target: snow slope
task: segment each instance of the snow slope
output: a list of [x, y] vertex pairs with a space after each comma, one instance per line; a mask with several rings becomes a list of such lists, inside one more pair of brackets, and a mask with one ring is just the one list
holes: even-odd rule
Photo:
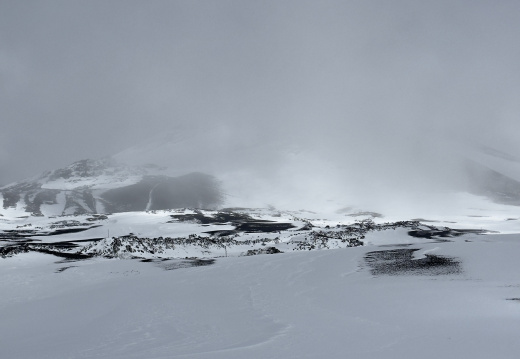
[[[270, 223], [291, 223], [294, 227], [279, 232], [257, 233], [241, 232], [236, 240], [279, 239], [277, 244], [285, 253], [241, 256], [248, 248], [237, 245], [233, 250], [220, 247], [203, 252], [176, 247], [174, 251], [141, 255], [148, 260], [93, 258], [82, 260], [67, 260], [53, 255], [34, 252], [19, 253], [0, 260], [0, 357], [12, 358], [382, 358], [517, 358], [520, 347], [517, 337], [520, 330], [520, 263], [517, 259], [520, 248], [520, 215], [516, 206], [494, 203], [483, 197], [467, 194], [456, 194], [442, 212], [432, 211], [435, 194], [425, 194], [422, 202], [413, 207], [395, 207], [390, 201], [380, 214], [368, 211], [371, 207], [341, 207], [337, 201], [329, 212], [281, 211], [274, 209], [244, 209], [236, 211]], [[218, 215], [218, 211], [177, 210], [115, 213], [104, 216], [89, 215], [26, 217], [20, 204], [4, 212], [0, 219], [0, 245], [8, 245], [22, 239], [44, 244], [66, 241], [85, 245], [84, 240], [104, 238], [89, 248], [105, 250], [110, 237], [133, 235], [143, 237], [189, 237], [193, 235], [213, 239], [207, 232], [233, 230], [238, 224], [185, 221], [173, 216], [187, 216], [199, 213], [209, 217]], [[459, 236], [410, 236], [408, 227], [364, 233], [364, 246], [323, 250], [318, 247], [311, 250], [292, 251], [293, 240], [303, 238], [313, 231], [326, 230], [330, 233], [368, 218], [377, 223], [415, 219], [422, 222], [418, 230], [431, 226], [489, 230], [497, 233], [482, 235], [470, 233]], [[204, 260], [180, 259], [186, 256], [210, 257]], [[316, 227], [301, 231], [309, 223]], [[23, 230], [32, 234], [25, 239]], [[9, 237], [16, 232], [22, 237]]]
[[[23, 254], [0, 261], [0, 332], [2, 355], [8, 358], [267, 358], [461, 358], [516, 358], [520, 349], [518, 334], [520, 330], [520, 265], [517, 258], [520, 248], [520, 237], [516, 235], [467, 235], [450, 242], [419, 242], [411, 245], [418, 255], [432, 253], [457, 259], [461, 264], [462, 272], [449, 275], [430, 275], [404, 272], [400, 275], [374, 275], [365, 257], [372, 251], [404, 248], [380, 246], [375, 238], [370, 246], [331, 250], [217, 259], [213, 265], [167, 270], [169, 262], [141, 262], [134, 260], [98, 259], [64, 263], [43, 254]], [[403, 233], [388, 232], [398, 243]]]

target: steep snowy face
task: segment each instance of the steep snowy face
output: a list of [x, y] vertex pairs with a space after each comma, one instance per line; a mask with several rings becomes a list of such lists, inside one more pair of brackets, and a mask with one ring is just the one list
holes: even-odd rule
[[109, 158], [98, 160], [84, 160], [78, 161], [64, 168], [46, 172], [37, 177], [3, 187], [0, 190], [3, 201], [3, 211], [10, 211], [26, 212], [33, 215], [57, 215], [116, 212], [164, 209], [187, 207], [208, 208], [218, 205], [222, 199], [218, 184], [212, 176], [199, 173], [192, 173], [177, 177], [163, 175], [165, 169], [154, 165], [131, 166], [121, 164]]
[[467, 176], [466, 186], [468, 191], [475, 194], [485, 196], [495, 202], [504, 204], [515, 205], [520, 205], [520, 158], [509, 153], [485, 146], [479, 146], [477, 150], [473, 152], [464, 154], [465, 158], [464, 166]]
[[100, 188], [120, 187], [121, 183], [132, 184], [148, 173], [147, 169], [143, 167], [132, 167], [120, 164], [109, 158], [97, 160], [86, 159], [75, 162], [67, 167], [47, 172], [40, 176], [39, 180], [42, 182], [42, 187], [48, 189], [59, 189], [64, 190], [87, 186], [93, 189]]

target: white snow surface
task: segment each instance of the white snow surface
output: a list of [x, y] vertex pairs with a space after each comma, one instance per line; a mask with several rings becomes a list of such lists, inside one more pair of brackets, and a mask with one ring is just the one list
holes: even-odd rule
[[72, 190], [83, 187], [87, 187], [93, 189], [112, 189], [131, 185], [137, 183], [142, 179], [143, 175], [134, 175], [126, 173], [115, 175], [107, 175], [105, 174], [94, 177], [77, 178], [77, 177], [70, 179], [59, 178], [55, 180], [46, 182], [40, 187], [46, 189], [69, 190]]
[[447, 243], [417, 243], [412, 246], [425, 252], [434, 249], [437, 254], [456, 256], [463, 262], [463, 274], [444, 276], [373, 276], [362, 259], [366, 253], [383, 247], [367, 246], [334, 250], [223, 258], [208, 266], [165, 270], [161, 262], [145, 263], [135, 260], [99, 259], [65, 263], [43, 254], [23, 254], [0, 261], [0, 331], [2, 357], [9, 358], [325, 358], [516, 358], [520, 349], [520, 302], [511, 298], [520, 298], [520, 265], [517, 259], [520, 248], [520, 237], [516, 235], [473, 236]]
[[[520, 331], [520, 233], [518, 215], [512, 220], [516, 208], [499, 207], [505, 211], [465, 212], [450, 219], [449, 215], [431, 218], [436, 226], [444, 224], [454, 228], [484, 228], [502, 232], [486, 235], [468, 234], [443, 241], [410, 237], [403, 228], [368, 233], [362, 247], [292, 252], [244, 257], [232, 252], [228, 258], [214, 252], [215, 262], [206, 266], [186, 267], [182, 259], [157, 259], [149, 261], [96, 258], [78, 261], [66, 261], [51, 255], [29, 252], [0, 260], [0, 357], [9, 358], [285, 358], [516, 358], [520, 350], [518, 335]], [[90, 238], [133, 234], [151, 237], [166, 236], [179, 237], [214, 229], [231, 229], [230, 225], [210, 226], [186, 222], [167, 223], [172, 213], [190, 214], [192, 210], [114, 213], [90, 224], [100, 226], [82, 232], [32, 238], [48, 242]], [[412, 260], [420, 260], [432, 255], [456, 259], [461, 265], [461, 273], [437, 275], [403, 273], [399, 275], [375, 275], [365, 257], [368, 252], [401, 249], [416, 249]], [[324, 215], [303, 211], [278, 213], [272, 210], [249, 210], [252, 217], [302, 224], [302, 217], [319, 226], [351, 223], [363, 217], [350, 217], [340, 213]], [[88, 216], [0, 218], [0, 231], [15, 227], [46, 230], [61, 220], [85, 222]], [[388, 218], [376, 218], [376, 222], [385, 222]]]

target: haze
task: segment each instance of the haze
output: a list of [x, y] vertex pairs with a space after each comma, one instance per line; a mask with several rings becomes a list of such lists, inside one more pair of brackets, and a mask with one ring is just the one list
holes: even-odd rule
[[376, 197], [376, 193], [433, 191], [460, 180], [458, 154], [480, 143], [518, 156], [520, 69], [520, 3], [513, 1], [391, 1], [1, 1], [0, 6], [0, 183], [4, 184], [79, 160], [113, 155], [142, 142], [148, 144], [159, 135], [186, 133], [197, 141], [185, 141], [186, 147], [156, 159], [175, 168], [210, 172], [233, 184], [245, 179], [260, 192], [277, 187], [272, 197], [296, 188], [297, 195], [345, 193]]

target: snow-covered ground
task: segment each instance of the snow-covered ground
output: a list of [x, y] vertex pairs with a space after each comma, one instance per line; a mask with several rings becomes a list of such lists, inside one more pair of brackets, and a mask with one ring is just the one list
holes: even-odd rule
[[[442, 215], [425, 219], [417, 230], [428, 229], [431, 224], [437, 227], [488, 229], [496, 231], [485, 235], [473, 233], [447, 237], [409, 236], [409, 227], [365, 232], [362, 246], [324, 250], [320, 249], [293, 251], [290, 243], [314, 231], [327, 230], [328, 235], [360, 220], [372, 215], [375, 223], [382, 223], [391, 218], [358, 212], [321, 214], [305, 211], [288, 212], [263, 209], [242, 211], [254, 219], [293, 224], [293, 228], [273, 233], [240, 233], [236, 240], [251, 240], [256, 237], [279, 238], [278, 248], [286, 253], [241, 256], [247, 248], [230, 248], [227, 258], [221, 248], [205, 254], [206, 260], [188, 260], [182, 255], [142, 255], [149, 260], [94, 257], [76, 261], [36, 252], [20, 253], [0, 259], [0, 339], [1, 357], [10, 358], [381, 358], [516, 358], [520, 350], [518, 335], [520, 331], [520, 232], [517, 207], [509, 206], [494, 207], [490, 203], [487, 211], [476, 207], [456, 213], [455, 206]], [[237, 223], [206, 224], [177, 219], [198, 213], [192, 210], [117, 213], [103, 216], [30, 217], [0, 216], [0, 231], [17, 230], [41, 231], [42, 235], [29, 238], [35, 242], [47, 243], [129, 235], [155, 237], [209, 236], [210, 230], [233, 230]], [[55, 229], [89, 228], [80, 232], [44, 235]], [[206, 217], [219, 216], [216, 211], [198, 212]], [[316, 227], [302, 231], [301, 227], [309, 223]], [[396, 213], [391, 220], [406, 219]]]
[[[51, 255], [27, 253], [0, 260], [0, 337], [3, 358], [389, 358], [516, 358], [520, 350], [518, 335], [520, 331], [520, 263], [517, 258], [520, 251], [520, 237], [516, 235], [466, 235], [449, 242], [418, 240], [408, 248], [417, 249], [414, 260], [433, 253], [460, 261], [461, 271], [455, 274], [433, 275], [405, 271], [399, 275], [374, 275], [366, 258], [368, 252], [402, 248], [398, 246], [379, 246], [376, 235], [369, 246], [342, 249], [240, 257], [219, 258], [212, 265], [175, 269], [175, 260], [151, 262], [99, 258], [73, 262], [61, 262]], [[411, 242], [403, 232], [393, 231], [387, 234], [395, 239], [383, 242]]]

